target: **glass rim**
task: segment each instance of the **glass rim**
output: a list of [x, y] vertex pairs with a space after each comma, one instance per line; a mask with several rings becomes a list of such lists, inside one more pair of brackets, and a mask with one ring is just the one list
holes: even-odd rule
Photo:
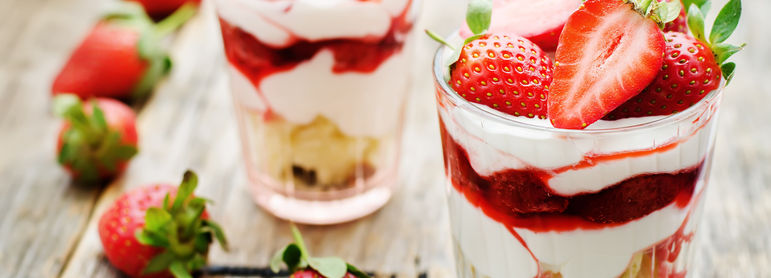
[[532, 130], [544, 132], [557, 133], [567, 135], [582, 135], [624, 133], [652, 129], [671, 124], [675, 124], [685, 120], [691, 119], [695, 114], [701, 113], [710, 106], [706, 105], [719, 99], [725, 87], [725, 81], [721, 77], [721, 83], [718, 89], [712, 91], [699, 101], [684, 110], [674, 114], [646, 122], [632, 125], [610, 128], [577, 130], [569, 129], [562, 129], [531, 124], [522, 121], [516, 120], [516, 117], [509, 116], [502, 113], [494, 113], [475, 105], [460, 96], [448, 83], [444, 81], [444, 52], [449, 48], [441, 44], [436, 51], [432, 66], [432, 73], [434, 81], [441, 90], [443, 95], [456, 105], [463, 104], [464, 109], [488, 119], [492, 119], [511, 126]]

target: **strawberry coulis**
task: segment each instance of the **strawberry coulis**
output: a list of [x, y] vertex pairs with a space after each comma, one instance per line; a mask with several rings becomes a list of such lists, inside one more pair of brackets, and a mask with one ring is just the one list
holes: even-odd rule
[[[646, 174], [633, 177], [595, 193], [588, 193], [571, 196], [559, 196], [548, 187], [545, 181], [556, 173], [538, 169], [516, 170], [511, 169], [500, 171], [488, 176], [481, 176], [470, 165], [467, 151], [451, 137], [442, 121], [440, 125], [446, 171], [455, 190], [462, 194], [473, 205], [481, 209], [485, 215], [504, 225], [537, 262], [538, 260], [515, 229], [527, 229], [534, 232], [562, 232], [578, 230], [594, 230], [620, 226], [639, 219], [667, 206], [674, 205], [679, 208], [685, 208], [698, 196], [694, 194], [695, 187], [705, 162], [694, 167], [670, 174]], [[657, 269], [667, 267], [666, 263], [674, 261], [678, 257], [682, 243], [691, 241], [692, 234], [683, 234], [683, 228], [688, 221], [687, 217], [679, 230], [670, 237], [652, 246], [659, 258], [665, 253], [667, 260], [657, 260]], [[558, 171], [589, 167], [603, 161], [641, 156], [673, 149], [678, 143], [671, 143], [652, 150], [603, 155], [590, 155], [574, 166], [558, 169]], [[661, 277], [681, 277], [684, 273], [675, 273]]]
[[[408, 18], [408, 13], [413, 1], [409, 1], [400, 15], [392, 19], [389, 31], [381, 37], [345, 38], [330, 39], [315, 41], [310, 41], [295, 34], [288, 30], [284, 30], [292, 36], [285, 45], [277, 47], [262, 42], [251, 34], [221, 18], [220, 23], [226, 56], [230, 63], [249, 79], [255, 88], [260, 88], [261, 81], [271, 75], [292, 70], [302, 63], [312, 59], [316, 54], [323, 50], [328, 50], [333, 53], [334, 61], [332, 72], [336, 74], [351, 73], [372, 73], [383, 63], [394, 54], [400, 52], [403, 46], [406, 35], [413, 27], [412, 19]], [[270, 107], [266, 113], [270, 114]]]

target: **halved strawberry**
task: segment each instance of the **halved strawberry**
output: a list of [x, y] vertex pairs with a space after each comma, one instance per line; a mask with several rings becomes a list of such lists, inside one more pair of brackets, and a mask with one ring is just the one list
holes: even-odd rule
[[[630, 4], [619, 0], [589, 0], [577, 11], [571, 15], [560, 38], [548, 105], [548, 114], [555, 128], [582, 129], [598, 120], [643, 90], [655, 77], [662, 65], [665, 46], [664, 38], [656, 22], [648, 17], [674, 19], [677, 15], [661, 16], [661, 9], [651, 9], [640, 4], [638, 0], [630, 0]], [[654, 2], [656, 8], [660, 8], [674, 3], [662, 3]]]
[[[526, 38], [539, 46], [545, 51], [554, 51], [557, 46], [560, 35], [569, 16], [581, 6], [581, 0], [541, 0], [537, 1], [527, 0], [493, 0], [493, 8], [492, 21], [489, 31], [493, 33], [509, 33], [519, 35]], [[464, 25], [460, 32], [461, 36], [468, 37], [472, 35], [472, 33], [467, 25]]]
[[551, 60], [538, 46], [526, 39], [516, 35], [504, 34], [493, 34], [483, 36], [476, 40], [470, 42], [463, 47], [458, 60], [451, 68], [450, 84], [462, 97], [471, 102], [483, 104], [497, 110], [516, 116], [546, 118], [546, 108], [548, 93], [548, 87], [552, 80], [552, 65]]

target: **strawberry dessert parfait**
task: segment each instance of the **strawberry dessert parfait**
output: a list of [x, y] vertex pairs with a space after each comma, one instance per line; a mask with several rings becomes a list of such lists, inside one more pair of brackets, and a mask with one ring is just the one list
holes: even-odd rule
[[[742, 4], [737, 0], [731, 0], [720, 13], [710, 36], [704, 34], [703, 16], [706, 6], [688, 5], [689, 22], [700, 22], [686, 31], [683, 3], [627, 0], [539, 0], [539, 9], [511, 7], [532, 3], [524, 0], [495, 1], [471, 0], [465, 27], [446, 42], [429, 31], [429, 35], [445, 44], [437, 52], [434, 67], [449, 209], [458, 277], [601, 277], [688, 277], [704, 195], [710, 169], [717, 114], [723, 86], [729, 82], [735, 65], [724, 61], [741, 48], [723, 43], [735, 29]], [[533, 18], [525, 28], [521, 18]]]
[[248, 175], [256, 202], [278, 217], [308, 224], [329, 224], [347, 221], [367, 215], [385, 204], [395, 183], [405, 100], [408, 90], [411, 65], [410, 51], [414, 40], [412, 31], [419, 0], [217, 0], [216, 4], [228, 65], [231, 89], [238, 119]]

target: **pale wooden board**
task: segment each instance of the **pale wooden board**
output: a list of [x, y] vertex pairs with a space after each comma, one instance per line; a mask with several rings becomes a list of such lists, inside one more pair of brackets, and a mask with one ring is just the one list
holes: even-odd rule
[[54, 149], [58, 124], [49, 111], [50, 82], [70, 51], [87, 31], [102, 5], [73, 0], [54, 1], [46, 0], [0, 0], [0, 104], [0, 189], [0, 277], [54, 277], [58, 275], [83, 231], [99, 192], [92, 190], [83, 190], [69, 186], [66, 174], [56, 165]]
[[[216, 200], [210, 209], [213, 217], [222, 223], [232, 243], [229, 254], [215, 247], [210, 257], [212, 264], [265, 266], [271, 253], [289, 241], [287, 224], [265, 213], [251, 201], [242, 167], [239, 145], [225, 73], [220, 40], [214, 15], [208, 3], [203, 13], [187, 25], [174, 43], [173, 55], [177, 63], [171, 77], [160, 86], [139, 117], [141, 153], [131, 164], [125, 176], [115, 182], [99, 197], [95, 191], [81, 190], [68, 186], [66, 177], [53, 161], [53, 144], [57, 125], [47, 109], [49, 81], [69, 52], [98, 16], [96, 0], [1, 0], [0, 6], [0, 150], [0, 277], [55, 277], [62, 271], [64, 277], [116, 277], [116, 273], [103, 257], [95, 227], [98, 216], [119, 194], [129, 188], [156, 182], [177, 183], [186, 167], [196, 170], [202, 179], [198, 194]], [[771, 277], [771, 147], [766, 138], [771, 138], [771, 86], [757, 81], [771, 78], [771, 33], [768, 28], [771, 21], [764, 13], [771, 9], [769, 1], [745, 0], [745, 18], [734, 41], [747, 41], [751, 45], [736, 58], [739, 67], [737, 78], [726, 92], [705, 215], [694, 277]], [[399, 191], [384, 209], [359, 221], [335, 226], [319, 227], [301, 226], [313, 252], [320, 255], [339, 254], [366, 269], [408, 277], [427, 271], [430, 277], [453, 277], [452, 257], [442, 181], [441, 155], [430, 74], [430, 61], [435, 44], [422, 37], [415, 66], [416, 80], [409, 107]], [[428, 0], [420, 30], [427, 26], [445, 35], [457, 26], [463, 10], [463, 0]]]

